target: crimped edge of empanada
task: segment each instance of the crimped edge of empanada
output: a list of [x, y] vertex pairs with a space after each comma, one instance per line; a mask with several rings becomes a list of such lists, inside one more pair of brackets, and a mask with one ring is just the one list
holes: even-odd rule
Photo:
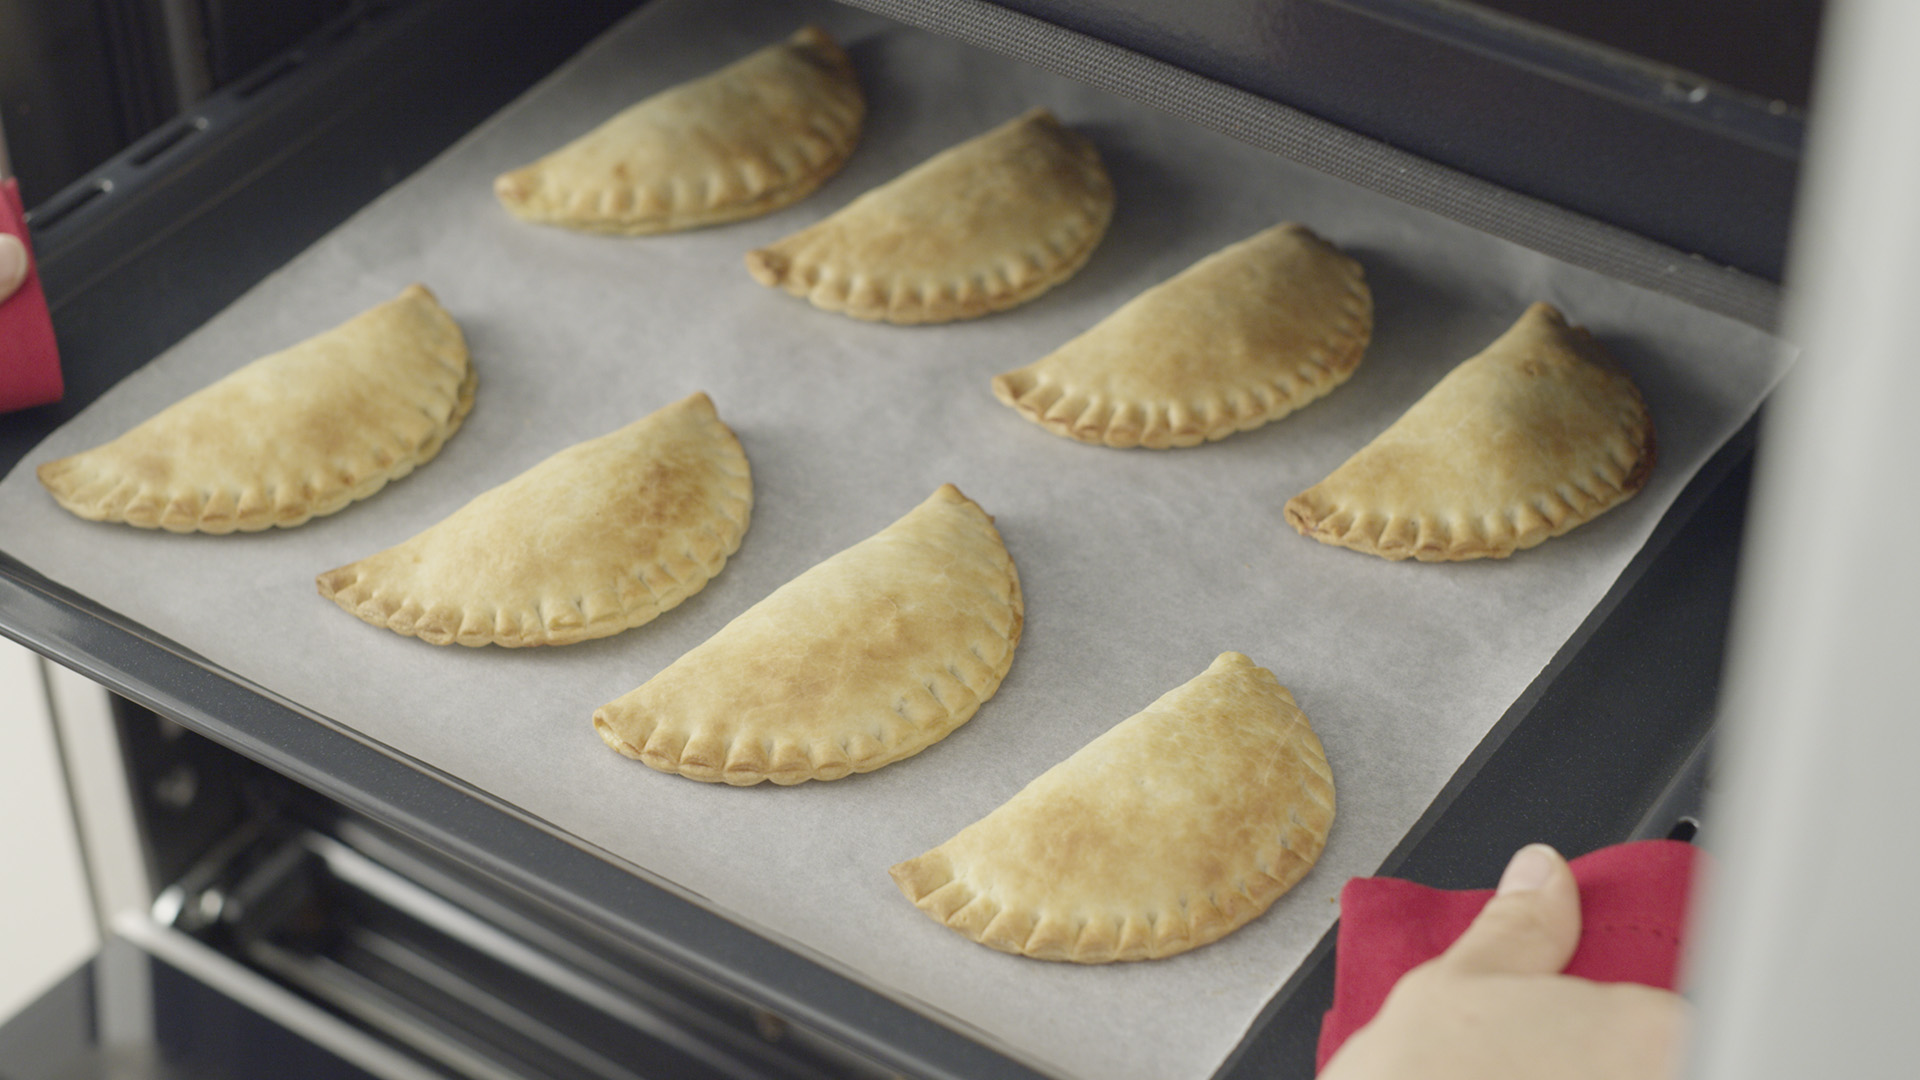
[[1325, 543], [1396, 561], [1412, 558], [1424, 562], [1461, 561], [1484, 558], [1502, 559], [1565, 533], [1629, 499], [1644, 487], [1657, 461], [1657, 443], [1651, 415], [1638, 387], [1584, 327], [1567, 324], [1562, 313], [1551, 305], [1537, 302], [1528, 312], [1542, 314], [1565, 331], [1569, 345], [1584, 360], [1606, 372], [1623, 391], [1617, 415], [1620, 438], [1611, 455], [1614, 473], [1597, 467], [1588, 476], [1536, 494], [1524, 505], [1455, 523], [1439, 519], [1370, 514], [1364, 508], [1335, 502], [1317, 485], [1287, 501], [1284, 517], [1300, 534]]
[[[952, 704], [933, 691], [937, 675], [923, 672], [930, 683], [927, 698], [938, 707], [919, 718], [909, 715], [908, 706], [897, 703], [894, 710], [902, 724], [884, 731], [886, 742], [858, 732], [848, 736], [830, 755], [816, 756], [814, 748], [790, 741], [770, 747], [755, 741], [732, 738], [688, 754], [693, 741], [677, 742], [678, 733], [656, 725], [638, 745], [617, 733], [609, 714], [618, 701], [595, 710], [593, 728], [611, 749], [660, 771], [699, 781], [745, 787], [768, 781], [788, 787], [811, 780], [829, 781], [868, 772], [910, 757], [939, 742], [968, 721], [996, 693], [1011, 667], [1024, 628], [1024, 599], [1018, 571], [991, 516], [949, 482], [931, 497], [965, 504], [975, 512], [1003, 562], [1009, 589], [1004, 609], [1005, 630], [984, 619], [988, 635], [1005, 641], [1005, 648], [997, 664], [972, 651], [988, 675], [969, 678], [963, 668], [950, 662], [940, 672], [969, 693]], [[903, 730], [913, 732], [913, 738], [897, 738]]]
[[[1289, 826], [1250, 857], [1251, 866], [1225, 888], [1183, 897], [1178, 910], [1131, 914], [1113, 919], [1094, 919], [1076, 911], [1049, 911], [1039, 917], [1005, 906], [995, 898], [995, 882], [969, 882], [942, 846], [892, 866], [888, 872], [907, 899], [940, 924], [997, 951], [1044, 960], [1097, 964], [1167, 958], [1211, 943], [1254, 920], [1307, 875], [1324, 850], [1335, 814], [1335, 788], [1322, 743], [1285, 686], [1279, 691], [1300, 716], [1289, 736], [1298, 744], [1315, 783], [1309, 790], [1323, 811], [1312, 823], [1290, 814]], [[1213, 663], [1266, 672], [1245, 655], [1228, 651]]]
[[[823, 276], [821, 264], [804, 258], [809, 229], [745, 255], [747, 270], [757, 282], [804, 299], [821, 309], [868, 321], [908, 325], [942, 323], [976, 318], [1022, 305], [1076, 275], [1104, 237], [1114, 209], [1114, 189], [1093, 142], [1060, 122], [1049, 109], [1038, 107], [1006, 124], [1036, 124], [1050, 129], [1078, 168], [1087, 189], [1075, 216], [1029, 244], [1016, 261], [962, 283], [884, 282], [860, 272], [844, 278]], [[966, 147], [964, 142], [942, 154]], [[890, 183], [913, 175], [911, 170]]]
[[[1371, 339], [1373, 301], [1359, 262], [1340, 253], [1349, 274], [1343, 317], [1294, 369], [1271, 380], [1254, 380], [1212, 389], [1210, 394], [1181, 401], [1114, 401], [1101, 394], [1082, 391], [1035, 370], [1039, 363], [994, 376], [991, 387], [996, 397], [1030, 421], [1055, 434], [1090, 444], [1116, 448], [1187, 449], [1283, 418], [1344, 384], [1357, 368]], [[1231, 252], [1231, 246], [1209, 256], [1194, 268]], [[1321, 240], [1304, 226], [1291, 227]]]
[[946, 854], [934, 851], [893, 867], [894, 879], [904, 895], [936, 922], [996, 951], [1038, 959], [1088, 964], [1164, 959], [1216, 941], [1261, 915], [1312, 870], [1319, 851], [1311, 858], [1282, 848], [1272, 861], [1242, 876], [1230, 888], [1194, 896], [1178, 911], [1129, 916], [1111, 921], [1059, 915], [1034, 920], [1025, 913], [1000, 906], [989, 890], [979, 890], [958, 874]]
[[678, 561], [668, 557], [630, 567], [622, 590], [614, 589], [558, 600], [550, 611], [544, 596], [537, 611], [494, 610], [490, 615], [456, 608], [424, 606], [416, 599], [381, 594], [365, 580], [360, 561], [317, 575], [318, 593], [367, 623], [435, 645], [523, 647], [561, 646], [614, 635], [648, 623], [703, 590], [740, 546], [749, 525], [753, 499], [750, 466], [737, 436], [718, 416], [710, 398], [702, 391], [675, 405], [691, 405], [713, 426], [716, 443], [729, 451], [739, 469], [720, 469], [726, 483], [702, 528], [714, 545], [680, 552]]
[[[842, 168], [859, 144], [865, 117], [865, 101], [850, 57], [834, 38], [821, 28], [809, 24], [774, 46], [798, 49], [828, 69], [838, 85], [851, 91], [847, 101], [835, 101], [836, 113], [817, 120], [799, 141], [800, 158], [768, 158], [776, 176], [753, 164], [742, 166], [738, 179], [744, 188], [707, 184], [698, 191], [637, 181], [630, 187], [577, 192], [565, 205], [550, 209], [529, 203], [532, 194], [527, 178], [547, 163], [547, 157], [498, 176], [494, 182], [495, 196], [508, 211], [523, 221], [609, 235], [635, 236], [659, 234], [733, 222], [769, 214], [808, 197]], [[697, 197], [708, 199], [708, 206], [680, 209], [678, 201]], [[725, 67], [689, 82], [726, 75]], [[667, 94], [690, 84], [684, 83], [661, 92]], [[651, 97], [628, 108], [644, 106]], [[592, 138], [598, 128], [580, 137]], [[752, 60], [756, 52], [735, 63]]]
[[89, 467], [91, 450], [39, 465], [35, 474], [60, 506], [84, 520], [117, 523], [184, 534], [195, 532], [217, 535], [299, 526], [314, 518], [327, 516], [373, 494], [433, 459], [460, 427], [473, 405], [478, 381], [458, 325], [423, 284], [412, 284], [398, 298], [427, 304], [445, 320], [457, 349], [463, 375], [448, 417], [408, 454], [394, 457], [384, 446], [313, 473], [301, 487], [279, 487], [268, 493], [255, 488], [240, 492], [198, 490], [174, 493], [172, 499], [145, 498], [141, 482], [124, 476], [107, 476]]

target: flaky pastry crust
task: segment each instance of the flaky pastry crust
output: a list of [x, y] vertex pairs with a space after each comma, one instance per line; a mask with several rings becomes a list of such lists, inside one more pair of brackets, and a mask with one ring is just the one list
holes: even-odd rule
[[1262, 913], [1306, 874], [1323, 850], [1334, 815], [1334, 786], [1321, 744], [1287, 689], [1243, 654], [1222, 653], [1205, 671], [1113, 728], [1037, 778], [1005, 803], [934, 850], [891, 867], [890, 874], [908, 899], [937, 921], [993, 949], [1042, 959], [1095, 963], [1163, 958], [1215, 941]]
[[1287, 502], [1284, 516], [1298, 531], [1319, 541], [1395, 560], [1448, 561], [1506, 557], [1589, 521], [1642, 489], [1656, 458], [1653, 423], [1638, 389], [1583, 327], [1570, 326], [1553, 306], [1536, 302], [1508, 331], [1476, 356], [1460, 364], [1389, 428], [1318, 484]]
[[850, 58], [832, 38], [817, 27], [805, 27], [787, 39], [710, 74], [649, 97], [554, 153], [496, 179], [495, 194], [510, 212], [527, 221], [601, 233], [644, 235], [735, 221], [771, 212], [804, 199], [841, 168], [859, 142], [866, 106]]
[[38, 466], [37, 477], [62, 507], [85, 519], [186, 532], [225, 534], [299, 525], [373, 494], [433, 458], [471, 410], [476, 385], [464, 337], [428, 289], [418, 284], [326, 333], [250, 363], [155, 415], [110, 443]]
[[910, 324], [965, 320], [1019, 305], [1070, 278], [1086, 261], [1103, 236], [1114, 208], [1113, 188], [1094, 145], [1041, 108], [943, 152], [810, 227], [746, 256], [747, 269], [758, 282], [805, 298], [818, 307], [866, 320]]
[[1027, 419], [1061, 436], [1114, 447], [1191, 447], [1276, 420], [1330, 392], [1353, 374], [1371, 337], [1372, 302], [1360, 265], [1301, 225], [1286, 222], [1227, 247], [1138, 296], [1093, 327], [1036, 363], [993, 378], [994, 395]]
[[782, 786], [867, 772], [917, 753], [955, 730], [995, 693], [1011, 664], [1025, 615], [1017, 571], [988, 515], [949, 483], [893, 525], [794, 578], [635, 690], [594, 712], [594, 728], [611, 748], [657, 769], [704, 781], [746, 786], [769, 780]]
[[365, 621], [434, 644], [522, 646], [562, 645], [603, 637], [647, 623], [705, 587], [737, 549], [748, 525], [752, 502], [750, 470], [742, 448], [704, 393], [695, 394], [607, 435], [564, 449], [515, 478], [478, 496], [446, 519], [399, 545], [317, 577], [318, 592]]

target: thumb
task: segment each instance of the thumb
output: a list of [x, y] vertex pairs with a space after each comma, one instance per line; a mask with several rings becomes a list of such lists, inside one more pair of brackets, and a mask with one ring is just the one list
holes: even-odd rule
[[28, 269], [28, 257], [24, 246], [19, 239], [9, 234], [0, 233], [0, 302], [9, 298], [26, 277]]
[[1531, 844], [1515, 854], [1503, 874], [1496, 893], [1466, 931], [1437, 962], [1441, 965], [1460, 972], [1491, 974], [1556, 974], [1563, 970], [1577, 947], [1581, 930], [1579, 889], [1565, 860], [1546, 844]]

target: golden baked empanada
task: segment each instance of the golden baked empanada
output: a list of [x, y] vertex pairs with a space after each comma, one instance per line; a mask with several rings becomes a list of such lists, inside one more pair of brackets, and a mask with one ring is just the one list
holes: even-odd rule
[[784, 785], [869, 771], [919, 752], [959, 727], [995, 692], [1010, 666], [1024, 621], [1018, 574], [989, 516], [950, 484], [883, 531], [807, 570], [758, 603], [638, 688], [594, 712], [594, 727], [611, 748], [661, 771], [742, 786], [769, 780]]
[[1047, 430], [1084, 442], [1119, 447], [1190, 447], [1278, 419], [1333, 390], [1353, 373], [1370, 339], [1372, 304], [1360, 265], [1301, 225], [1289, 223], [1273, 227], [1215, 253], [1137, 297], [1045, 358], [992, 380], [995, 396]]
[[647, 98], [554, 153], [496, 179], [495, 193], [510, 212], [525, 220], [596, 232], [636, 235], [665, 232], [737, 220], [768, 213], [806, 197], [845, 163], [860, 138], [866, 106], [850, 60], [834, 39], [816, 27], [806, 27], [785, 40], [712, 73]]
[[515, 478], [476, 497], [449, 517], [399, 545], [317, 577], [319, 592], [368, 623], [435, 644], [524, 646], [561, 645], [603, 637], [646, 623], [702, 589], [738, 547], [748, 523], [753, 495], [748, 463], [740, 444], [704, 393], [697, 393], [607, 435], [562, 450]]
[[1226, 652], [1201, 673], [1048, 770], [999, 807], [938, 847], [889, 870], [904, 895], [934, 919], [991, 948], [1043, 959], [1095, 963], [1168, 957], [1214, 941], [1261, 914], [1309, 871], [1323, 850], [1334, 815], [1334, 786], [1321, 744], [1286, 688], [1243, 654]]
[[806, 298], [817, 307], [862, 319], [906, 324], [943, 322], [976, 317], [1025, 303], [1075, 274], [1104, 235], [1114, 204], [1113, 188], [1092, 143], [1063, 125], [1042, 107], [939, 154], [892, 181], [865, 194], [826, 219], [746, 257], [748, 269], [757, 281]]
[[316, 337], [248, 364], [153, 416], [110, 443], [38, 466], [37, 477], [63, 507], [82, 518], [183, 532], [227, 533], [296, 526], [370, 495], [434, 457], [471, 409], [476, 384], [462, 332], [425, 287], [415, 284], [390, 300]]
[[1553, 306], [1536, 302], [1508, 331], [1476, 356], [1460, 364], [1391, 426], [1320, 483], [1286, 503], [1285, 517], [1298, 531], [1317, 540], [1396, 560], [1411, 556], [1423, 561], [1500, 558], [1566, 532], [1635, 494], [1645, 483], [1656, 458], [1651, 417], [1636, 387], [1583, 328], [1570, 326]]

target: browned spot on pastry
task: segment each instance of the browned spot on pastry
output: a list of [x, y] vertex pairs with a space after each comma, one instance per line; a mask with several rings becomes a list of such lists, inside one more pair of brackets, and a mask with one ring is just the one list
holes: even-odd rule
[[525, 646], [566, 644], [610, 635], [645, 623], [702, 589], [737, 548], [748, 524], [753, 493], [745, 453], [704, 394], [695, 394], [610, 434], [572, 446], [478, 497], [446, 519], [404, 543], [317, 577], [319, 592], [366, 621], [436, 644]]
[[[818, 307], [864, 319], [909, 324], [972, 318], [1025, 303], [1075, 274], [1102, 238], [1114, 206], [1113, 188], [1093, 143], [1064, 126], [1046, 109], [1038, 109], [945, 152], [859, 198], [829, 218], [746, 256], [754, 280], [805, 298]], [[1074, 238], [1064, 245], [1049, 239], [1064, 234]]]
[[303, 343], [255, 361], [159, 413], [109, 444], [38, 467], [38, 476], [60, 504], [83, 518], [186, 531], [221, 533], [297, 525], [365, 497], [434, 457], [471, 408], [475, 380], [461, 331], [427, 289], [414, 284], [401, 295]]
[[[708, 75], [673, 87], [628, 108], [580, 138], [540, 160], [497, 178], [494, 190], [508, 210], [524, 220], [596, 232], [642, 235], [728, 222], [767, 213], [805, 198], [844, 164], [859, 140], [866, 106], [849, 57], [824, 31], [810, 27]], [[765, 169], [766, 162], [786, 162], [787, 168]]]
[[1305, 536], [1387, 558], [1429, 561], [1502, 558], [1568, 531], [1629, 498], [1644, 486], [1656, 456], [1653, 422], [1637, 388], [1585, 329], [1572, 326], [1551, 305], [1536, 303], [1498, 340], [1456, 368], [1382, 434], [1317, 485], [1287, 502], [1285, 519]]
[[1009, 667], [1023, 624], [1018, 575], [989, 517], [949, 484], [889, 528], [821, 563], [782, 587], [638, 688], [595, 712], [595, 727], [611, 746], [642, 746], [641, 760], [655, 768], [706, 781], [791, 784], [867, 771], [917, 753], [964, 723], [994, 693]]
[[1346, 380], [1356, 368], [1371, 336], [1371, 299], [1359, 265], [1300, 225], [1282, 224], [1221, 250], [1127, 303], [1103, 321], [1038, 362], [996, 377], [992, 388], [999, 399], [1049, 431], [1085, 442], [1118, 447], [1191, 447], [1269, 422], [1321, 397]]
[[1287, 690], [1268, 672], [1239, 653], [1223, 653], [1208, 669], [1050, 769], [997, 809], [929, 852], [890, 868], [901, 891], [933, 919], [989, 947], [1042, 959], [1094, 963], [1167, 957], [1216, 940], [1257, 916], [1308, 872], [1323, 848], [1334, 817], [1334, 787], [1320, 742]]

